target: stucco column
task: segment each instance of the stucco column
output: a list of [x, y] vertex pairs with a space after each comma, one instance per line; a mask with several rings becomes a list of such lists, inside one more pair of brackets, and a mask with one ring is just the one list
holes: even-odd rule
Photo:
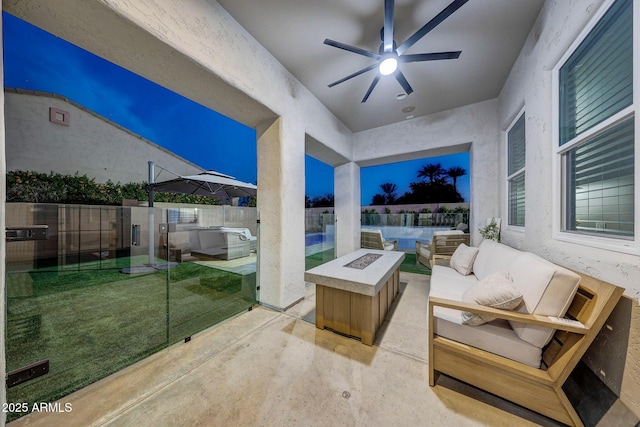
[[297, 128], [293, 120], [281, 117], [270, 123], [257, 127], [258, 187], [257, 204], [260, 223], [258, 281], [260, 287], [259, 298], [261, 303], [277, 309], [284, 309], [304, 297], [305, 289], [304, 275], [305, 261], [304, 233], [305, 229], [305, 208], [304, 201], [305, 179], [304, 171], [305, 139], [304, 131]]
[[361, 196], [360, 181], [360, 168], [354, 161], [334, 168], [334, 194], [336, 221], [336, 256], [341, 256], [352, 252], [360, 247], [360, 203]]

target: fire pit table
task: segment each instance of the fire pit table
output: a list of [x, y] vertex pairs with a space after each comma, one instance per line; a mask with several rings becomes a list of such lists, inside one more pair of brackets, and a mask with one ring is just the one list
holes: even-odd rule
[[372, 345], [377, 331], [390, 307], [399, 292], [399, 267], [405, 256], [403, 252], [361, 249], [311, 269], [305, 272], [305, 281], [316, 283], [316, 327], [322, 329], [327, 328], [342, 334], [358, 338], [366, 345]]

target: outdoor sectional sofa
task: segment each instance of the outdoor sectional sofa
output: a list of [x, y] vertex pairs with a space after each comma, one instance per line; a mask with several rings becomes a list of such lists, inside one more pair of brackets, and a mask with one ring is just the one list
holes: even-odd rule
[[428, 314], [429, 328], [429, 383], [434, 387], [437, 372], [441, 372], [569, 425], [583, 425], [562, 389], [562, 385], [596, 336], [621, 296], [623, 289], [589, 276], [579, 274], [545, 260], [534, 254], [525, 252], [485, 239], [477, 249], [462, 244], [452, 256], [449, 266], [434, 265], [431, 277]]
[[252, 236], [248, 229], [240, 228], [231, 228], [217, 227], [213, 228], [195, 227], [174, 232], [168, 233], [168, 246], [165, 239], [161, 242], [163, 247], [168, 247], [170, 259], [180, 262], [196, 260], [209, 257], [229, 260], [249, 256], [251, 250], [255, 250], [257, 242], [255, 236]]

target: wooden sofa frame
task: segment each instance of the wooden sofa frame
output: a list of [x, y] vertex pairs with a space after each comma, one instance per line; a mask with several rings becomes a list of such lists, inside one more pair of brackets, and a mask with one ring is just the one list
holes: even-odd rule
[[398, 250], [398, 240], [396, 239], [384, 240], [380, 233], [376, 230], [361, 230], [361, 248], [375, 249], [384, 250], [384, 246], [383, 243], [394, 243], [394, 250]]
[[[468, 246], [470, 243], [470, 233], [464, 233], [461, 234], [434, 235], [430, 242], [416, 241], [416, 264], [420, 263], [424, 265], [428, 268], [432, 268], [436, 265], [437, 259], [450, 259], [452, 255], [460, 244], [464, 243]], [[421, 245], [430, 244], [430, 257], [428, 258], [420, 254], [419, 247]]]
[[[428, 311], [429, 327], [429, 384], [434, 387], [436, 380], [436, 372], [440, 372], [470, 384], [568, 425], [584, 426], [581, 420], [562, 389], [563, 384], [593, 341], [609, 316], [623, 293], [624, 289], [589, 276], [578, 273], [581, 277], [580, 285], [565, 318], [579, 321], [584, 327], [570, 323], [552, 322], [548, 316], [532, 315], [439, 298], [430, 298]], [[551, 341], [543, 350], [542, 368], [537, 369], [510, 359], [439, 336], [434, 333], [434, 310], [436, 306], [490, 315], [495, 317], [554, 328], [556, 332]]]

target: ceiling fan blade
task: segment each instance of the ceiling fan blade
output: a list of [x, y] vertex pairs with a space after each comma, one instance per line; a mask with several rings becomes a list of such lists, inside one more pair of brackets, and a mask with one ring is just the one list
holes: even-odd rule
[[354, 73], [339, 80], [328, 85], [328, 87], [332, 87], [345, 81], [369, 71], [378, 67], [378, 64], [376, 63], [362, 69]]
[[380, 74], [377, 74], [371, 84], [365, 95], [362, 100], [361, 103], [365, 103], [370, 95], [377, 84], [380, 78]]
[[400, 70], [397, 70], [394, 74], [395, 77], [402, 87], [407, 95], [411, 94], [413, 91], [412, 87], [410, 85]]
[[349, 45], [329, 39], [325, 39], [324, 44], [338, 48], [368, 57], [378, 60], [381, 58], [381, 55], [353, 46]]
[[394, 23], [394, 0], [385, 0], [384, 5], [384, 33], [383, 37], [384, 51], [385, 53], [389, 53], [393, 51], [393, 45]]
[[400, 55], [412, 46], [433, 29], [452, 14], [469, 1], [467, 0], [455, 0], [435, 17], [418, 30], [396, 49], [397, 54]]
[[398, 62], [414, 62], [431, 61], [440, 60], [457, 59], [460, 55], [462, 51], [453, 51], [451, 52], [425, 53], [421, 54], [413, 54], [405, 55], [398, 57]]

